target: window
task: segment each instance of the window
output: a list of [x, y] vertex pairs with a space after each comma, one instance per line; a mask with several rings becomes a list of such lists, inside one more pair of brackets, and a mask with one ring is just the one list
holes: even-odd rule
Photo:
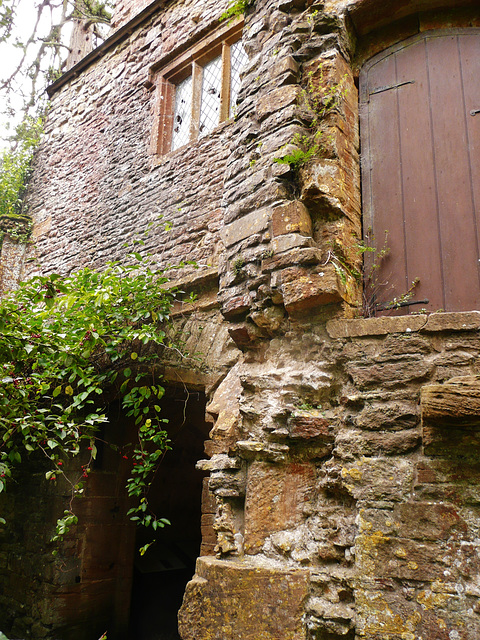
[[427, 31], [399, 43], [377, 55], [364, 65], [360, 75], [360, 100], [362, 151], [362, 193], [365, 229], [371, 229], [377, 246], [381, 247], [387, 229], [390, 254], [381, 266], [378, 282], [383, 283], [376, 302], [381, 305], [407, 292], [415, 278], [420, 278], [411, 301], [429, 300], [409, 308], [414, 311], [422, 307], [432, 311], [443, 309], [450, 311], [480, 309], [480, 167], [478, 160], [480, 149], [480, 29], [466, 29]]
[[156, 64], [151, 71], [151, 87], [157, 86], [159, 91], [159, 104], [157, 112], [158, 127], [154, 137], [154, 151], [159, 154], [165, 154], [209, 133], [219, 124], [233, 116], [237, 97], [240, 87], [240, 73], [247, 60], [247, 56], [241, 40], [243, 21], [239, 20], [233, 24], [223, 25], [207, 37], [174, 59], [171, 63], [160, 68]]

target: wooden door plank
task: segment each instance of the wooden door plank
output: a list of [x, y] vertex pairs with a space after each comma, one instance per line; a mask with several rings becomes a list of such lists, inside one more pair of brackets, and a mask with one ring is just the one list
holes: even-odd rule
[[432, 311], [444, 306], [441, 267], [442, 259], [439, 240], [438, 210], [435, 190], [433, 145], [431, 135], [427, 85], [426, 53], [424, 41], [418, 41], [397, 53], [397, 77], [399, 81], [414, 78], [415, 83], [397, 90], [400, 119], [400, 137], [403, 184], [406, 265], [407, 269], [405, 292], [409, 289], [414, 279], [419, 278], [419, 284], [414, 288], [413, 299], [419, 300], [428, 299], [430, 303], [420, 305]]

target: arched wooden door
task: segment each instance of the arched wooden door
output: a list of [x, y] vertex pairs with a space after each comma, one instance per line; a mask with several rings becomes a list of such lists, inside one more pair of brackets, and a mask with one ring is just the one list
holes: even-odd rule
[[[381, 264], [375, 288], [376, 302], [379, 307], [406, 292], [415, 278], [419, 278], [412, 300], [429, 299], [420, 305], [431, 311], [442, 309], [450, 311], [480, 309], [480, 29], [459, 29], [425, 32], [394, 45], [365, 63], [360, 75], [360, 96], [364, 230], [374, 235], [377, 246], [381, 246], [388, 230], [389, 257]], [[418, 310], [416, 306], [406, 306], [401, 313]]]

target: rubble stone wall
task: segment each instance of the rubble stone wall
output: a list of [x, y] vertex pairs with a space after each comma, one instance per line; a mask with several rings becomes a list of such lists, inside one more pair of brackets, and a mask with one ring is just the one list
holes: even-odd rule
[[[253, 609], [260, 617], [270, 610], [272, 624], [263, 630], [262, 638], [354, 639], [365, 638], [376, 640], [414, 638], [475, 640], [479, 633], [478, 605], [479, 553], [478, 444], [478, 360], [480, 312], [358, 320], [333, 320], [324, 325], [298, 321], [291, 323], [286, 339], [275, 339], [233, 369], [207, 408], [216, 420], [207, 449], [216, 453], [199, 466], [210, 470], [210, 488], [216, 499], [217, 558], [229, 558], [225, 571], [231, 581], [236, 572], [239, 588], [246, 579], [244, 599], [237, 608], [236, 629], [227, 630], [221, 638], [253, 638], [248, 629], [253, 605], [249, 604], [247, 571], [276, 572], [281, 580], [294, 571], [307, 573], [309, 587], [284, 598], [283, 603], [298, 620], [299, 605], [304, 613], [303, 631], [285, 626], [284, 636], [277, 636], [268, 593], [261, 592]], [[188, 587], [179, 619], [184, 639], [215, 637], [221, 623], [215, 615], [200, 618], [192, 613], [205, 602], [221, 608], [222, 594], [216, 592], [220, 564], [198, 563], [197, 576]], [[234, 397], [238, 397], [238, 411], [231, 405]]]
[[201, 265], [218, 263], [219, 243], [218, 231], [222, 221], [221, 199], [225, 164], [228, 153], [228, 124], [219, 128], [212, 134], [157, 161], [150, 153], [156, 103], [160, 96], [146, 88], [150, 67], [176, 50], [181, 51], [200, 34], [217, 25], [221, 7], [216, 2], [200, 3], [173, 3], [167, 11], [155, 15], [110, 50], [95, 64], [88, 67], [53, 96], [52, 105], [29, 193], [28, 210], [34, 221], [34, 242], [23, 276], [27, 276], [36, 270], [66, 272], [85, 265], [99, 266], [107, 261], [124, 257], [135, 240], [145, 240], [145, 249], [155, 254], [161, 265], [178, 264], [182, 259], [195, 260]]

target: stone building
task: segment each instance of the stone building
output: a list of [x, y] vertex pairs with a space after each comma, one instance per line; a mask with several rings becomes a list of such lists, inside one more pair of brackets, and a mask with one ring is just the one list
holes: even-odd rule
[[[190, 353], [201, 353], [201, 361], [165, 361], [166, 411], [176, 446], [157, 484], [158, 507], [174, 524], [151, 557], [138, 558], [134, 531], [125, 516], [124, 462], [107, 453], [92, 475], [87, 495], [79, 501], [80, 525], [55, 560], [45, 543], [64, 500], [61, 489], [47, 491], [38, 474], [5, 498], [4, 507], [30, 523], [0, 534], [0, 628], [13, 637], [95, 640], [107, 629], [109, 639], [175, 637], [165, 610], [178, 611], [179, 631], [182, 640], [477, 640], [480, 636], [480, 364], [479, 204], [480, 200], [480, 6], [473, 0], [257, 0], [233, 19], [219, 20], [228, 7], [226, 0], [123, 0], [117, 4], [111, 36], [50, 86], [51, 109], [28, 195], [28, 211], [33, 219], [33, 245], [25, 246], [6, 236], [1, 253], [3, 287], [38, 270], [64, 272], [124, 257], [124, 245], [153, 222], [145, 243], [161, 267], [195, 259], [198, 268], [175, 271], [185, 291], [197, 292], [197, 302], [179, 304], [174, 316]], [[113, 406], [111, 426], [125, 440], [131, 427]], [[385, 230], [390, 252], [372, 260], [370, 248], [383, 246]]]

